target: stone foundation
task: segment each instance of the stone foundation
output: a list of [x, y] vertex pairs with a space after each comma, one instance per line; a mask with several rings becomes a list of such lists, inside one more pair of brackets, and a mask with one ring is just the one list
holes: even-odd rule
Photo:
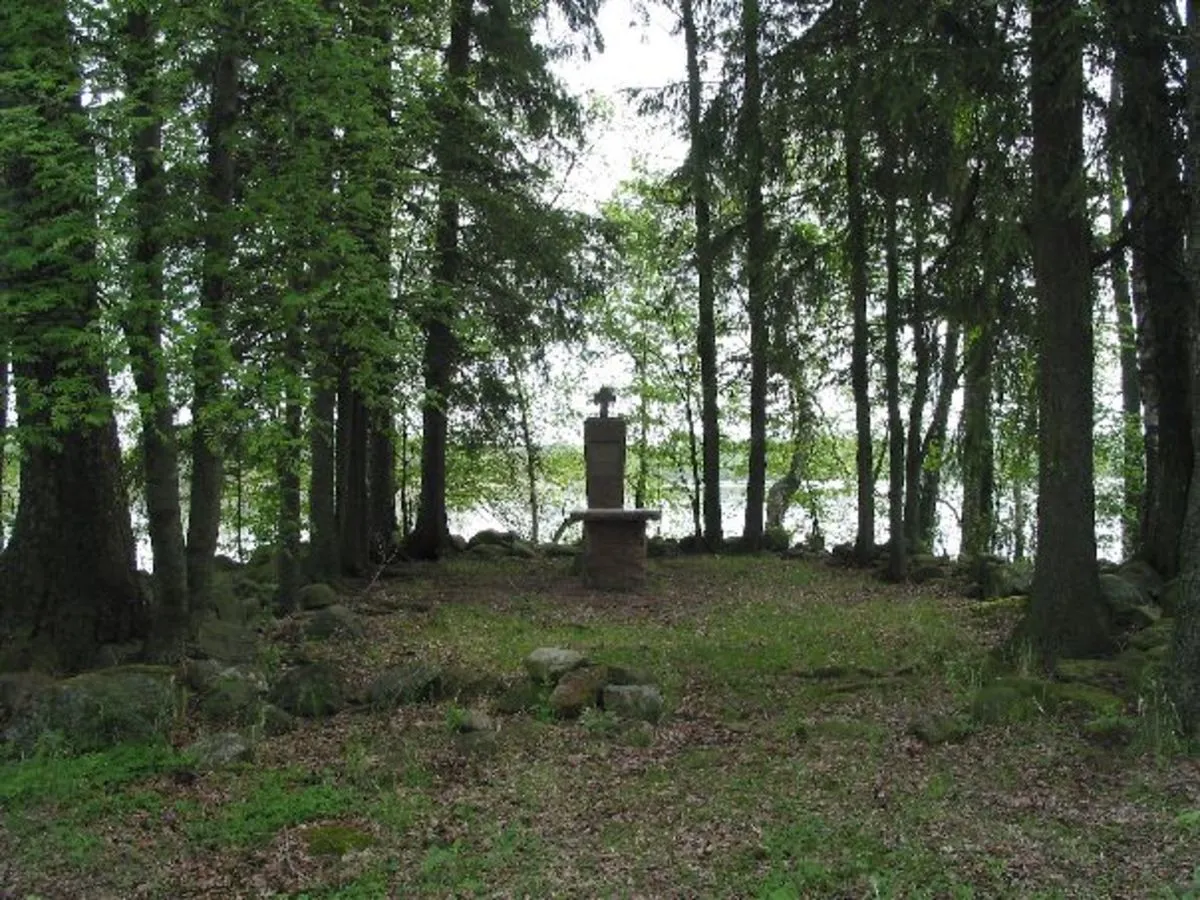
[[659, 518], [661, 512], [653, 510], [594, 509], [576, 512], [572, 517], [583, 521], [584, 529], [584, 547], [582, 559], [582, 571], [584, 582], [587, 586], [598, 590], [632, 592], [643, 590], [646, 584], [646, 521]]

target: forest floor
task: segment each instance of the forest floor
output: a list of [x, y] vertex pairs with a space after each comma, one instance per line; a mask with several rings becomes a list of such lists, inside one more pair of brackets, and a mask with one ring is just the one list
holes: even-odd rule
[[[651, 589], [635, 598], [582, 590], [562, 561], [455, 561], [363, 587], [347, 602], [371, 614], [366, 639], [306, 648], [341, 662], [364, 679], [392, 663], [421, 658], [516, 677], [528, 652], [539, 646], [574, 647], [598, 661], [643, 667], [659, 676], [668, 713], [658, 726], [630, 727], [599, 711], [565, 723], [538, 712], [496, 717], [495, 741], [467, 746], [454, 727], [463, 712], [450, 702], [402, 707], [389, 712], [348, 711], [260, 743], [255, 761], [203, 774], [184, 772], [172, 747], [126, 747], [78, 758], [40, 757], [0, 766], [0, 898], [451, 897], [1013, 897], [1200, 898], [1200, 765], [1149, 724], [1120, 747], [1101, 745], [1068, 716], [1037, 715], [1017, 723], [981, 726], [951, 742], [929, 744], [913, 736], [913, 722], [963, 713], [988, 670], [987, 655], [1013, 624], [1013, 606], [964, 600], [941, 588], [884, 585], [864, 574], [774, 558], [653, 560]], [[294, 632], [280, 626], [272, 658], [282, 659]], [[178, 744], [193, 738], [197, 724], [181, 722]]]

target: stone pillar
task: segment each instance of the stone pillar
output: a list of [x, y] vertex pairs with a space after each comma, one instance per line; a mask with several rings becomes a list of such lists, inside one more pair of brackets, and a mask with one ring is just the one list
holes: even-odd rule
[[621, 509], [624, 505], [624, 482], [626, 447], [626, 424], [624, 419], [616, 417], [589, 417], [584, 424], [584, 436], [587, 506], [591, 509]]

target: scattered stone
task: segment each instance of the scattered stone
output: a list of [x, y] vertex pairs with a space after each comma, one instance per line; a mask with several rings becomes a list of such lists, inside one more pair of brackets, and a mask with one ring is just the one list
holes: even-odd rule
[[467, 710], [458, 717], [455, 723], [455, 731], [464, 734], [474, 732], [488, 732], [496, 730], [494, 721], [483, 712], [475, 710]]
[[196, 643], [197, 648], [204, 656], [229, 663], [245, 663], [254, 662], [258, 657], [258, 636], [255, 631], [240, 624], [214, 619], [207, 619], [201, 624]]
[[541, 554], [549, 558], [559, 558], [574, 557], [580, 552], [580, 548], [572, 545], [553, 543], [545, 543], [540, 545], [539, 549]]
[[1130, 636], [1129, 644], [1132, 648], [1143, 651], [1148, 651], [1169, 645], [1174, 629], [1174, 622], [1169, 619], [1160, 619], [1158, 622]]
[[602, 703], [604, 709], [623, 718], [640, 720], [656, 724], [662, 717], [664, 706], [663, 698], [659, 690], [655, 687], [643, 684], [615, 685], [611, 684], [603, 688]]
[[360, 617], [345, 606], [335, 604], [318, 610], [305, 626], [305, 636], [312, 640], [325, 640], [333, 638], [357, 639], [365, 636], [365, 629]]
[[548, 704], [557, 717], [567, 719], [578, 717], [585, 708], [597, 705], [601, 691], [607, 682], [608, 671], [606, 666], [590, 666], [583, 668], [575, 669], [562, 676], [548, 698]]
[[254, 754], [254, 745], [246, 738], [237, 732], [227, 731], [203, 736], [186, 748], [185, 752], [193, 761], [193, 765], [199, 770], [208, 772], [234, 763], [252, 761]]
[[207, 720], [245, 725], [257, 722], [261, 713], [262, 699], [268, 689], [265, 678], [256, 671], [240, 667], [227, 667], [205, 684], [198, 708], [199, 713]]
[[518, 680], [509, 686], [496, 700], [495, 709], [499, 714], [509, 715], [536, 709], [545, 699], [544, 687], [527, 678]]
[[272, 704], [264, 704], [260, 710], [262, 729], [267, 736], [276, 736], [288, 733], [295, 730], [299, 724], [297, 717]]
[[536, 559], [538, 555], [537, 549], [530, 543], [526, 541], [517, 539], [513, 541], [509, 548], [509, 554], [517, 558], [526, 559]]
[[142, 741], [166, 737], [180, 712], [181, 695], [172, 668], [153, 666], [128, 666], [88, 672], [56, 683], [27, 698], [26, 705], [15, 714], [5, 736], [23, 750], [30, 750], [44, 733], [55, 732], [61, 734], [71, 752], [82, 753], [103, 749], [127, 741]]
[[962, 716], [922, 716], [911, 722], [907, 730], [910, 735], [929, 745], [936, 745], [959, 742], [974, 734], [977, 728], [974, 722]]
[[382, 671], [367, 688], [367, 700], [373, 706], [380, 709], [393, 708], [402, 705], [433, 701], [444, 695], [444, 670], [439, 666], [418, 662], [394, 666]]
[[462, 535], [453, 534], [449, 536], [448, 547], [458, 554], [466, 551], [468, 547], [468, 542]]
[[655, 685], [657, 681], [653, 674], [643, 669], [618, 665], [609, 665], [607, 684], [612, 685]]
[[567, 673], [589, 664], [587, 658], [577, 651], [562, 648], [544, 647], [536, 649], [529, 654], [524, 663], [526, 670], [535, 681], [554, 683]]
[[287, 672], [275, 686], [270, 695], [271, 701], [285, 711], [302, 717], [317, 718], [335, 714], [346, 706], [345, 689], [341, 674], [329, 663], [313, 663], [294, 668]]
[[912, 583], [920, 585], [943, 578], [946, 574], [944, 569], [939, 565], [928, 565], [914, 566], [910, 571], [909, 578]]
[[333, 606], [338, 603], [339, 598], [337, 592], [329, 585], [325, 583], [312, 583], [301, 588], [297, 595], [297, 602], [300, 610], [318, 610]]

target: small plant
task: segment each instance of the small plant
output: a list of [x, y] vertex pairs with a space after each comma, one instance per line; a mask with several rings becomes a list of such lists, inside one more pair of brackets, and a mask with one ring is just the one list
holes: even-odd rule
[[453, 733], [457, 733], [463, 730], [470, 717], [470, 711], [455, 705], [451, 705], [446, 709], [445, 718], [445, 723], [447, 730]]
[[620, 724], [616, 716], [610, 712], [594, 707], [587, 707], [581, 714], [579, 720], [581, 726], [589, 733], [601, 736], [607, 736], [616, 732]]

